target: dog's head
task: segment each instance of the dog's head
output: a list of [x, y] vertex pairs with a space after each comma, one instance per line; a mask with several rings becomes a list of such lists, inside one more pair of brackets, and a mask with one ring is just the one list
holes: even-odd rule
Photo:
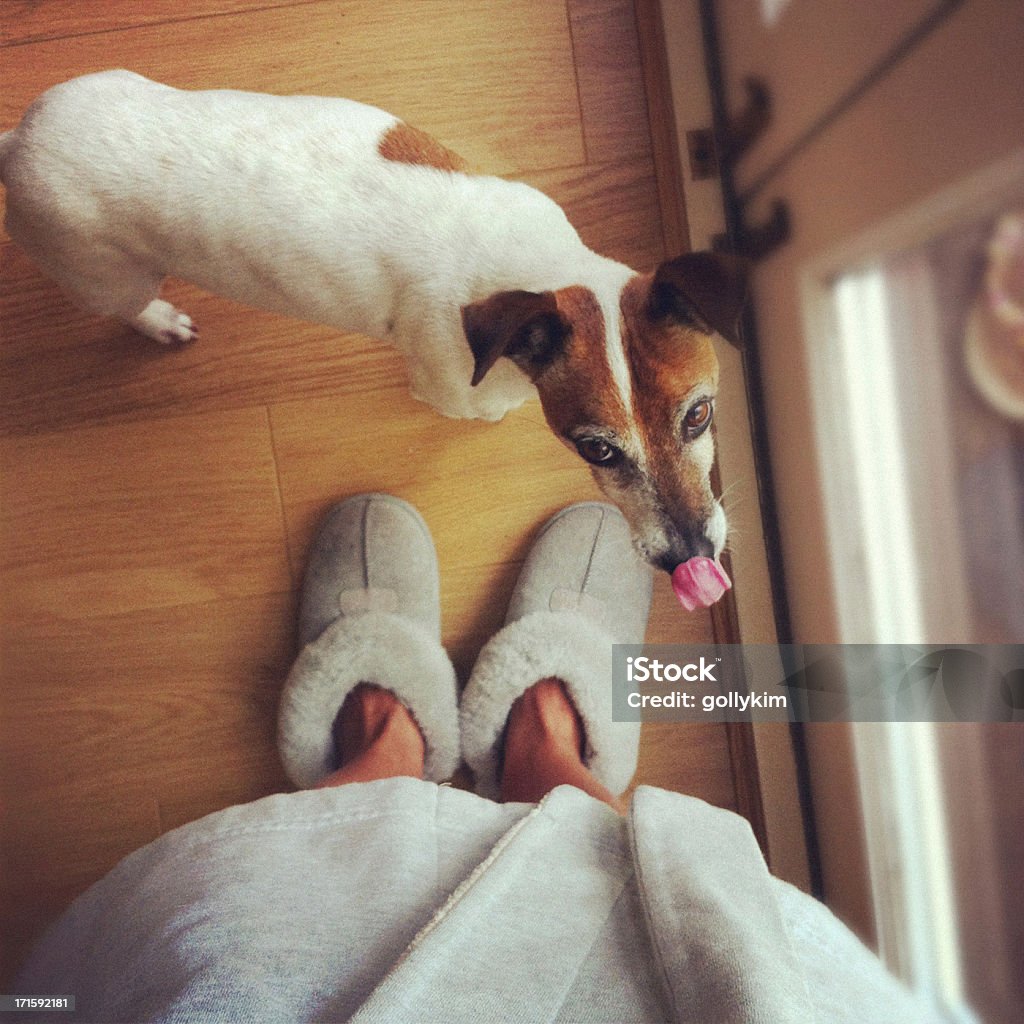
[[711, 340], [713, 332], [738, 344], [737, 324], [746, 293], [745, 261], [724, 254], [692, 253], [662, 264], [654, 273], [632, 276], [616, 296], [603, 296], [581, 284], [550, 292], [505, 291], [462, 308], [463, 326], [475, 360], [474, 386], [501, 356], [511, 359], [531, 378], [537, 388], [546, 418], [556, 435], [588, 462], [601, 489], [620, 507], [631, 526], [637, 548], [650, 563], [669, 572], [693, 556], [717, 557], [726, 540], [726, 517], [709, 484], [715, 448], [711, 428], [718, 382], [718, 363]]

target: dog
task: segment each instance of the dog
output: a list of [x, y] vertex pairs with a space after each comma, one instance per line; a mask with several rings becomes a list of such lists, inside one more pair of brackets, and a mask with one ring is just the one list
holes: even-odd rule
[[719, 371], [711, 336], [738, 343], [737, 323], [746, 292], [743, 261], [724, 254], [691, 252], [642, 275], [587, 248], [556, 202], [525, 184], [469, 173], [460, 158], [434, 139], [384, 111], [346, 99], [175, 89], [118, 69], [87, 75], [53, 87], [33, 102], [18, 127], [0, 136], [0, 177], [7, 190], [6, 226], [11, 237], [71, 296], [96, 313], [120, 317], [156, 341], [181, 345], [197, 337], [191, 318], [158, 296], [162, 279], [171, 274], [233, 300], [391, 342], [406, 356], [412, 394], [447, 416], [495, 420], [535, 394], [554, 434], [590, 464], [597, 483], [628, 518], [639, 554], [666, 572], [695, 556], [716, 558], [726, 542], [726, 517], [711, 488], [713, 411]]

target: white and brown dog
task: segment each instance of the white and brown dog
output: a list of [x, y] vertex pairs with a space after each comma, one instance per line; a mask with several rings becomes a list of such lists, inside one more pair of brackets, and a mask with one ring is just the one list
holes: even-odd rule
[[407, 357], [413, 394], [448, 416], [496, 419], [537, 392], [554, 433], [592, 465], [598, 483], [629, 519], [639, 550], [651, 563], [669, 571], [693, 556], [716, 557], [726, 540], [726, 519], [708, 481], [713, 459], [712, 420], [718, 372], [711, 333], [733, 340], [745, 286], [739, 261], [722, 255], [689, 253], [643, 276], [586, 248], [558, 205], [528, 185], [464, 173], [461, 160], [436, 141], [381, 110], [343, 99], [273, 96], [227, 91], [185, 92], [121, 70], [77, 78], [49, 90], [33, 103], [17, 128], [0, 136], [0, 177], [7, 188], [7, 231], [63, 288], [97, 313], [116, 315], [159, 342], [187, 342], [196, 336], [190, 318], [157, 296], [162, 279], [171, 274], [238, 301], [390, 341]]

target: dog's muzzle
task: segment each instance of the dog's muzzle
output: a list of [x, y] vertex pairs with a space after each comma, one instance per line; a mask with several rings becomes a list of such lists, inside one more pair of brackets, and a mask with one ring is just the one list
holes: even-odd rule
[[671, 574], [678, 565], [695, 557], [716, 559], [724, 548], [727, 534], [727, 522], [725, 514], [720, 504], [716, 502], [711, 513], [703, 524], [686, 523], [682, 524], [674, 523], [666, 530], [668, 546], [664, 551], [655, 554], [650, 560], [657, 567]]

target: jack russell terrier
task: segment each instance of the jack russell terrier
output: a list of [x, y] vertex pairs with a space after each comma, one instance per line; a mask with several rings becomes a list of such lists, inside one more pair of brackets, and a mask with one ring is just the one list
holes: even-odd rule
[[[525, 184], [466, 173], [461, 159], [427, 135], [378, 109], [343, 99], [173, 89], [125, 71], [106, 71], [59, 84], [34, 101], [17, 128], [0, 136], [0, 176], [7, 190], [6, 226], [11, 237], [72, 296], [97, 313], [118, 316], [160, 343], [185, 343], [197, 336], [191, 318], [157, 296], [162, 279], [170, 274], [237, 301], [392, 342], [407, 358], [412, 394], [448, 416], [496, 420], [537, 392], [554, 434], [591, 464], [597, 483], [624, 512], [643, 557], [669, 572], [694, 557], [715, 564], [726, 539], [726, 517], [711, 491], [712, 419], [719, 370], [710, 335], [716, 332], [733, 342], [745, 291], [742, 261], [722, 254], [692, 253], [664, 263], [653, 273], [639, 274], [586, 248], [557, 203]], [[686, 586], [703, 605], [725, 590], [726, 581]]]

